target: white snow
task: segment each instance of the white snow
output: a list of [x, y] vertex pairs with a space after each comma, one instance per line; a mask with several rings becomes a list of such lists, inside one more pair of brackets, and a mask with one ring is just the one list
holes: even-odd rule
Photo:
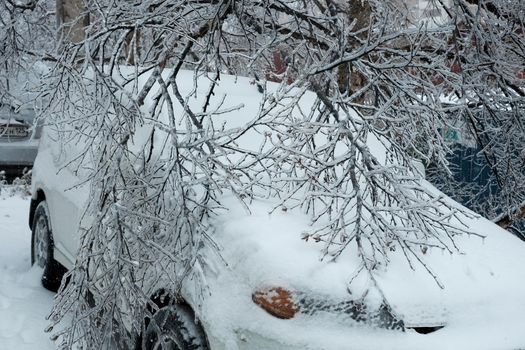
[[18, 195], [11, 197], [0, 195], [0, 350], [46, 350], [56, 349], [53, 343], [49, 338], [49, 334], [44, 333], [44, 329], [48, 324], [45, 318], [53, 305], [53, 293], [49, 292], [42, 287], [40, 281], [42, 271], [35, 267], [31, 268], [30, 251], [31, 234], [28, 226], [29, 198]]

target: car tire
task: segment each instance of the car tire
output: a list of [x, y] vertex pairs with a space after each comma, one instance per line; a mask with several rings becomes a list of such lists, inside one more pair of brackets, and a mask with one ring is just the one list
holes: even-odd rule
[[137, 344], [137, 349], [152, 350], [209, 350], [206, 336], [201, 326], [195, 320], [194, 314], [189, 306], [181, 304], [173, 304], [161, 308], [154, 314], [152, 319], [148, 322], [144, 336], [139, 339], [140, 344]]
[[31, 261], [32, 265], [36, 265], [44, 269], [41, 280], [43, 286], [50, 291], [57, 292], [60, 286], [62, 278], [67, 270], [64, 267], [54, 259], [53, 253], [54, 249], [54, 245], [51, 227], [49, 217], [49, 212], [46, 201], [41, 201], [37, 206], [35, 210], [32, 226]]

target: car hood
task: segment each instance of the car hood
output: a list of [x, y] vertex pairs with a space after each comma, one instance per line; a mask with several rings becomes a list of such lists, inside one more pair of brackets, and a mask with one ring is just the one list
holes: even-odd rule
[[[411, 267], [401, 252], [393, 251], [388, 265], [380, 267], [375, 275], [379, 287], [396, 315], [405, 321], [406, 326], [432, 326], [453, 323], [475, 316], [465, 311], [476, 309], [494, 316], [494, 306], [501, 300], [499, 316], [505, 318], [505, 312], [517, 312], [512, 304], [520, 301], [525, 289], [521, 281], [525, 280], [525, 259], [525, 244], [503, 229], [481, 217], [464, 217], [474, 233], [484, 234], [485, 238], [464, 236], [455, 238], [459, 250], [451, 254], [440, 249], [430, 249], [423, 256], [423, 261], [436, 277], [428, 273], [425, 266], [415, 263]], [[254, 201], [247, 212], [233, 197], [224, 198], [223, 204], [228, 208], [216, 223], [215, 239], [220, 249], [221, 258], [228, 270], [252, 292], [259, 288], [277, 286], [326, 299], [337, 301], [359, 298], [374, 285], [364, 273], [350, 283], [359, 265], [358, 253], [351, 247], [334, 261], [322, 256], [323, 243], [302, 240], [302, 233], [312, 229], [308, 216], [275, 208], [275, 203], [268, 201]], [[372, 304], [381, 302], [381, 296], [369, 292], [366, 300]]]

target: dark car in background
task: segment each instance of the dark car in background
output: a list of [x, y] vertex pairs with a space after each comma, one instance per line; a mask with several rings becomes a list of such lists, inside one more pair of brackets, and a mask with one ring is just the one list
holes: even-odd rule
[[[445, 170], [439, 164], [431, 163], [426, 166], [426, 179], [447, 195], [472, 210], [486, 217], [496, 218], [503, 214], [502, 209], [498, 207], [498, 203], [502, 201], [502, 190], [495, 175], [491, 170], [492, 166], [483, 151], [483, 146], [479, 144], [474, 134], [469, 131], [469, 125], [465, 124], [466, 116], [451, 114], [450, 122], [455, 126], [442, 131], [444, 138], [449, 144], [451, 151], [446, 157], [449, 164], [449, 169]], [[525, 218], [515, 220], [507, 229], [525, 242]], [[499, 111], [502, 119], [509, 119], [505, 114], [514, 112]], [[515, 154], [518, 160], [520, 149], [516, 149]], [[478, 110], [473, 113], [484, 113]], [[483, 119], [483, 114], [478, 118]]]
[[17, 110], [4, 106], [0, 106], [0, 176], [9, 181], [23, 174], [32, 168], [37, 153], [40, 134], [40, 128], [34, 128], [35, 112], [30, 109]]

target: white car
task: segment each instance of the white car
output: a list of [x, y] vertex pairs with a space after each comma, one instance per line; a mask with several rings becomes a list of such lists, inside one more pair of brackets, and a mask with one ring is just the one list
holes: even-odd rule
[[[379, 305], [372, 314], [349, 294], [347, 281], [356, 265], [356, 258], [350, 254], [342, 255], [338, 261], [329, 263], [319, 260], [319, 246], [314, 242], [301, 240], [301, 233], [309, 228], [309, 217], [299, 213], [280, 211], [268, 215], [273, 203], [269, 201], [254, 201], [250, 208], [251, 213], [245, 213], [235, 199], [225, 196], [222, 203], [230, 210], [217, 220], [215, 240], [222, 249], [221, 256], [227, 264], [215, 264], [223, 268], [204, 270], [210, 291], [201, 302], [194, 297], [192, 281], [185, 282], [180, 295], [171, 295], [169, 290], [158, 284], [145, 291], [160, 308], [155, 317], [163, 333], [173, 339], [170, 349], [252, 350], [275, 349], [425, 349], [512, 348], [525, 347], [524, 329], [525, 247], [522, 242], [492, 223], [482, 218], [464, 218], [471, 230], [487, 237], [483, 240], [465, 237], [456, 239], [463, 253], [453, 255], [437, 250], [426, 253], [430, 265], [445, 287], [439, 288], [427, 272], [417, 266], [414, 271], [407, 265], [401, 253], [393, 253], [388, 271], [379, 272], [378, 280], [393, 310]], [[32, 229], [32, 262], [44, 268], [42, 281], [45, 287], [56, 290], [65, 271], [74, 267], [80, 229], [88, 219], [82, 216], [89, 194], [89, 184], [81, 184], [75, 173], [62, 166], [67, 158], [44, 132], [33, 172], [32, 195], [29, 223]], [[216, 97], [227, 92], [232, 99], [243, 100], [248, 109], [260, 99], [257, 88], [246, 79], [223, 76]], [[137, 347], [154, 344], [157, 336], [149, 327], [144, 335], [137, 335]], [[214, 253], [209, 252], [208, 259], [218, 259]]]

